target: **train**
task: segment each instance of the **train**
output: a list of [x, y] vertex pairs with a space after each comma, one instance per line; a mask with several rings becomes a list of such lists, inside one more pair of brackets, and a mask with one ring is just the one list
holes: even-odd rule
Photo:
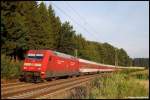
[[112, 65], [110, 65], [102, 64], [87, 60], [79, 58], [63, 53], [55, 51], [49, 50], [28, 50], [26, 54], [22, 68], [21, 67], [22, 72], [19, 79], [21, 81], [31, 82], [29, 81], [36, 82], [40, 82], [58, 77], [67, 76], [77, 76], [94, 73], [105, 72], [111, 72], [116, 71], [116, 67]]

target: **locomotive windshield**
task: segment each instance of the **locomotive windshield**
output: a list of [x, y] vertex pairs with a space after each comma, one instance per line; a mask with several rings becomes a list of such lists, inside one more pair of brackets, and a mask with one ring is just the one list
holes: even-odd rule
[[37, 59], [38, 60], [43, 59], [43, 54], [29, 54], [28, 53], [27, 58], [32, 59]]

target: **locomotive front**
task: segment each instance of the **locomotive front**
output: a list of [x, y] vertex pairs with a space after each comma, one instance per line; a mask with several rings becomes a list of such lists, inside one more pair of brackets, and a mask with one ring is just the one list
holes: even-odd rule
[[33, 82], [41, 82], [42, 80], [42, 76], [43, 78], [44, 73], [42, 73], [42, 71], [44, 60], [44, 52], [42, 51], [33, 50], [29, 50], [26, 55], [24, 62], [24, 64], [22, 68], [22, 73], [20, 79], [20, 81]]

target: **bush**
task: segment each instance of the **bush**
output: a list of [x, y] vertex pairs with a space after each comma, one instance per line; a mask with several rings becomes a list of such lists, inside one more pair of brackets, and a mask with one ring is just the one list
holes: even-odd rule
[[3, 55], [1, 55], [1, 78], [11, 79], [14, 78], [18, 78], [20, 74], [21, 69], [20, 71], [20, 69], [22, 65], [22, 62], [17, 60], [11, 59], [10, 57]]

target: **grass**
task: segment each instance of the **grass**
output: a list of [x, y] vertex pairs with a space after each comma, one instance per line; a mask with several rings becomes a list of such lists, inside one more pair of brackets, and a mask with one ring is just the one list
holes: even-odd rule
[[140, 71], [129, 74], [130, 76], [136, 78], [137, 79], [141, 79], [148, 80], [149, 78], [149, 71], [147, 70], [143, 70], [145, 71]]
[[[90, 88], [91, 86], [91, 91], [89, 97], [89, 99], [122, 99], [128, 97], [148, 97], [149, 95], [149, 88], [145, 88], [145, 86], [140, 83], [139, 80], [140, 79], [147, 79], [148, 81], [149, 77], [149, 74], [144, 71], [138, 72], [132, 71], [134, 70], [130, 71], [128, 70], [127, 72], [123, 71], [125, 72], [114, 73], [112, 77], [108, 78], [97, 78], [92, 82]], [[142, 78], [141, 77], [139, 78], [139, 72]], [[135, 73], [134, 74], [130, 74], [133, 72]]]
[[[74, 88], [72, 92], [71, 90], [70, 93], [71, 95], [66, 99], [126, 99], [132, 97], [149, 97], [149, 74], [148, 70], [139, 70], [132, 69], [128, 70], [124, 70], [119, 72], [114, 73], [111, 77], [103, 78], [97, 78], [94, 80], [90, 82], [90, 84], [83, 87], [84, 86], [77, 87], [79, 88]], [[140, 73], [140, 78], [139, 76]]]

